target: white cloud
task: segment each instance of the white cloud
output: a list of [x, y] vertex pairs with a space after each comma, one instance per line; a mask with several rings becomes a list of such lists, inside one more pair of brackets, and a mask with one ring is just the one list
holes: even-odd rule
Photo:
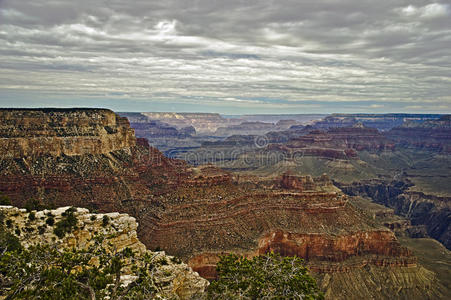
[[433, 18], [444, 17], [450, 14], [450, 8], [448, 4], [432, 3], [421, 7], [417, 7], [412, 5], [409, 5], [400, 9], [397, 9], [400, 14], [407, 17]]
[[62, 94], [77, 97], [95, 97], [106, 96], [114, 98], [147, 99], [162, 101], [188, 101], [210, 105], [222, 103], [238, 107], [242, 105], [298, 107], [313, 107], [349, 105], [356, 108], [394, 110], [428, 101], [436, 107], [450, 103], [451, 58], [449, 54], [451, 30], [448, 5], [436, 3], [425, 5], [406, 5], [404, 1], [364, 2], [355, 0], [310, 2], [306, 1], [293, 1], [288, 4], [270, 0], [253, 1], [169, 0], [162, 4], [156, 1], [134, 1], [125, 5], [119, 1], [81, 0], [76, 2], [67, 0], [35, 0], [31, 2], [4, 0], [0, 9], [0, 97], [9, 91], [30, 91], [47, 95]]

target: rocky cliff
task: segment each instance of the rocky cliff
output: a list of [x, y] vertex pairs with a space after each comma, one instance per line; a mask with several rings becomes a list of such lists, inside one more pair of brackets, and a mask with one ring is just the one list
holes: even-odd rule
[[[92, 208], [104, 212], [117, 211], [131, 213], [139, 222], [138, 235], [143, 243], [152, 249], [159, 248], [166, 250], [169, 254], [179, 256], [205, 277], [212, 278], [215, 274], [215, 263], [221, 253], [235, 252], [250, 256], [273, 250], [286, 254], [295, 254], [304, 258], [319, 277], [329, 273], [330, 278], [324, 286], [331, 289], [331, 294], [340, 293], [335, 274], [358, 272], [362, 267], [371, 268], [364, 280], [370, 281], [375, 278], [380, 282], [384, 270], [389, 269], [392, 274], [410, 274], [402, 280], [390, 281], [380, 287], [384, 292], [373, 289], [368, 285], [370, 296], [375, 297], [399, 289], [408, 296], [418, 299], [441, 295], [435, 288], [431, 289], [434, 274], [429, 274], [420, 281], [421, 268], [410, 251], [400, 245], [391, 231], [373, 220], [349, 203], [347, 196], [331, 186], [329, 180], [312, 180], [302, 177], [238, 180], [231, 174], [212, 166], [192, 167], [183, 162], [165, 157], [157, 150], [148, 146], [145, 140], [139, 139], [128, 147], [104, 153], [87, 153], [79, 155], [67, 155], [63, 153], [39, 153], [29, 156], [2, 158], [0, 162], [0, 191], [9, 196], [15, 205], [24, 205], [32, 198], [40, 205], [52, 205], [56, 207], [70, 205]], [[76, 117], [86, 110], [67, 115], [77, 131], [84, 126]], [[53, 123], [42, 121], [41, 127], [52, 127]], [[407, 283], [415, 282], [415, 289]], [[6, 135], [4, 139], [16, 138]], [[27, 131], [23, 131], [25, 140]], [[91, 141], [88, 136], [85, 142]]]
[[289, 129], [291, 126], [295, 125], [302, 126], [297, 121], [291, 120], [282, 120], [274, 124], [275, 123], [259, 122], [244, 122], [238, 125], [233, 125], [225, 127], [220, 127], [215, 131], [215, 135], [218, 136], [225, 137], [233, 135], [263, 135], [269, 132], [274, 131], [281, 131]]
[[[53, 210], [34, 211], [28, 212], [24, 209], [8, 206], [0, 206], [0, 211], [11, 233], [18, 237], [22, 245], [26, 248], [32, 245], [54, 245], [61, 249], [67, 248], [72, 249], [88, 249], [95, 241], [97, 236], [103, 236], [102, 244], [108, 249], [112, 248], [118, 251], [128, 248], [132, 250], [136, 257], [142, 257], [147, 254], [153, 257], [155, 261], [164, 259], [166, 263], [158, 266], [154, 272], [153, 279], [157, 285], [163, 287], [160, 296], [164, 299], [189, 299], [201, 297], [209, 283], [184, 263], [176, 263], [177, 260], [163, 252], [152, 252], [146, 249], [145, 245], [138, 240], [137, 233], [138, 224], [134, 218], [126, 214], [115, 213], [99, 214], [94, 214], [83, 208], [76, 208], [74, 214], [77, 221], [75, 230], [66, 234], [62, 239], [54, 233], [55, 224], [64, 218], [64, 214], [71, 207], [63, 207]], [[133, 270], [128, 270], [122, 276], [124, 282], [133, 276]], [[49, 223], [49, 219], [54, 220]]]
[[0, 158], [11, 158], [34, 157], [46, 155], [55, 156], [74, 156], [86, 154], [103, 154], [131, 147], [135, 145], [134, 131], [129, 126], [128, 119], [119, 117], [111, 110], [95, 109], [0, 109]]
[[[9, 118], [0, 119], [0, 128], [4, 129], [0, 144], [5, 148], [0, 158], [0, 190], [12, 199], [15, 205], [23, 205], [32, 200], [46, 206], [56, 207], [68, 205], [75, 205], [103, 211], [120, 211], [131, 212], [130, 202], [141, 203], [153, 195], [157, 195], [177, 184], [180, 179], [188, 174], [186, 163], [169, 159], [157, 150], [149, 146], [145, 140], [140, 139], [136, 140], [126, 120], [107, 110], [57, 110], [49, 109], [47, 110], [5, 110], [1, 111]], [[41, 117], [31, 118], [24, 118], [31, 115]], [[17, 116], [17, 124], [14, 123], [14, 116]]]
[[372, 180], [370, 181], [356, 182], [352, 184], [345, 185], [341, 185], [342, 190], [350, 195], [358, 195], [367, 196], [377, 203], [393, 208], [396, 214], [403, 216], [410, 220], [412, 225], [421, 226], [425, 226], [429, 236], [436, 239], [442, 243], [449, 249], [451, 249], [451, 197], [440, 197], [432, 195], [427, 195], [423, 193], [409, 190], [411, 183], [400, 181], [387, 182], [379, 180]]
[[386, 136], [394, 141], [398, 144], [405, 147], [410, 147], [416, 149], [420, 149], [429, 150], [447, 153], [451, 153], [451, 115], [445, 115], [439, 119], [426, 121], [421, 123], [413, 122], [407, 122], [400, 126], [392, 129], [386, 133]]
[[347, 150], [355, 150], [350, 152], [350, 155], [355, 155], [355, 151], [364, 151], [362, 150], [372, 151], [391, 150], [394, 148], [394, 144], [388, 140], [375, 129], [371, 128], [367, 128], [360, 124], [356, 124], [352, 127], [336, 128], [330, 128], [327, 132], [319, 131], [313, 131], [306, 135], [293, 139], [285, 145], [289, 148], [332, 149], [342, 150], [345, 157], [348, 156], [345, 152]]
[[333, 114], [314, 123], [315, 128], [319, 128], [323, 129], [341, 127], [350, 127], [357, 123], [361, 123], [368, 127], [375, 128], [382, 131], [387, 131], [395, 127], [401, 126], [405, 122], [415, 122], [420, 123], [424, 121], [438, 119], [442, 115], [434, 114]]
[[179, 129], [190, 126], [193, 126], [197, 132], [204, 134], [210, 134], [215, 132], [219, 127], [241, 123], [243, 120], [235, 119], [227, 119], [218, 114], [210, 113], [182, 113], [160, 112], [147, 112], [143, 113], [140, 113], [138, 117], [136, 113], [121, 113], [121, 115], [130, 118], [131, 122], [135, 123], [135, 120], [139, 119], [143, 116], [149, 120], [157, 120]]

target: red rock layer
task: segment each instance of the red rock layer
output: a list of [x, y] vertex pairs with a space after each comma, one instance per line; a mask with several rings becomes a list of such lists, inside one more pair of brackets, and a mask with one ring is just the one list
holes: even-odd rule
[[[357, 232], [352, 234], [335, 236], [324, 234], [297, 234], [279, 230], [260, 237], [257, 250], [253, 251], [242, 252], [241, 254], [247, 257], [252, 257], [273, 251], [284, 256], [297, 256], [306, 260], [310, 269], [314, 272], [320, 273], [343, 272], [348, 272], [353, 269], [369, 265], [389, 267], [411, 267], [416, 266], [416, 259], [408, 249], [400, 246], [392, 232], [384, 231]], [[216, 265], [221, 255], [227, 254], [227, 252], [210, 252], [194, 256], [188, 261], [191, 267], [205, 278], [212, 279], [216, 278]]]

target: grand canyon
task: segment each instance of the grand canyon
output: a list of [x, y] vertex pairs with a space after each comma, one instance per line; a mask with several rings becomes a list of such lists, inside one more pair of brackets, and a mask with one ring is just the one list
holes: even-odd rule
[[[148, 249], [161, 250], [182, 260], [201, 276], [209, 280], [216, 279], [216, 265], [221, 255], [235, 253], [249, 258], [273, 251], [285, 256], [297, 256], [304, 259], [327, 299], [436, 299], [449, 297], [451, 245], [449, 171], [451, 131], [450, 116], [424, 115], [363, 115], [311, 116], [307, 115], [273, 116], [266, 123], [263, 115], [232, 117], [208, 114], [118, 113], [104, 109], [0, 109], [0, 192], [11, 200], [14, 206], [25, 207], [31, 201], [43, 207], [55, 208], [65, 206], [83, 207], [98, 213], [124, 212], [136, 218], [138, 224], [137, 235]], [[212, 157], [205, 157], [205, 153], [213, 153]]]

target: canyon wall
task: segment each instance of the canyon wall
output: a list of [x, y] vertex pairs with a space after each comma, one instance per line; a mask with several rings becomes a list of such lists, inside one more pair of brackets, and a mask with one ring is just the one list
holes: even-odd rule
[[[185, 260], [192, 268], [208, 278], [215, 277], [215, 264], [220, 254], [233, 252], [250, 256], [273, 250], [286, 254], [296, 253], [306, 259], [309, 266], [317, 274], [328, 274], [332, 277], [339, 272], [351, 273], [364, 267], [373, 268], [389, 268], [394, 272], [408, 272], [412, 282], [419, 269], [416, 260], [408, 250], [400, 246], [393, 233], [355, 208], [341, 191], [331, 188], [329, 180], [325, 178], [313, 179], [314, 185], [306, 177], [279, 179], [273, 182], [256, 178], [236, 180], [233, 175], [211, 166], [194, 168], [181, 161], [167, 158], [144, 140], [129, 137], [129, 128], [124, 120], [113, 115], [104, 121], [79, 121], [81, 115], [109, 116], [108, 111], [68, 111], [66, 116], [68, 127], [87, 143], [94, 143], [90, 137], [103, 134], [106, 126], [118, 125], [126, 136], [113, 135], [119, 140], [111, 143], [125, 146], [117, 148], [106, 148], [100, 153], [93, 149], [79, 155], [70, 155], [59, 151], [36, 152], [18, 157], [3, 157], [0, 161], [0, 191], [9, 196], [15, 205], [23, 206], [32, 198], [42, 205], [52, 205], [56, 207], [68, 205], [87, 207], [103, 212], [120, 211], [133, 215], [139, 222], [138, 235], [143, 243], [151, 249], [160, 248]], [[48, 122], [58, 111], [50, 110], [47, 117], [29, 123], [46, 130], [41, 130], [42, 138], [58, 138], [59, 124], [65, 123]], [[406, 282], [387, 282], [390, 289], [407, 289], [406, 294], [413, 296]], [[428, 294], [426, 287], [433, 284], [429, 281], [425, 281], [417, 288], [423, 291], [423, 299]], [[29, 125], [24, 124], [21, 138], [33, 140], [34, 135], [27, 136]], [[5, 131], [3, 139], [16, 139], [18, 134], [14, 131]], [[14, 122], [8, 120], [4, 125], [0, 118], [0, 128]], [[330, 281], [328, 285], [338, 293], [336, 285]], [[371, 290], [373, 297], [377, 297], [380, 293]], [[92, 134], [81, 135], [84, 130]], [[65, 130], [63, 137], [70, 136]]]
[[59, 156], [65, 155], [72, 156], [87, 154], [104, 154], [113, 151], [131, 147], [135, 145], [134, 131], [129, 126], [128, 119], [120, 117], [110, 110], [100, 109], [17, 109], [18, 110], [0, 109], [0, 158], [9, 158], [35, 157], [44, 155]]
[[426, 121], [422, 123], [412, 122], [407, 122], [400, 126], [392, 129], [385, 134], [390, 139], [394, 141], [399, 145], [410, 148], [421, 150], [430, 150], [451, 154], [451, 115], [445, 115], [438, 119]]
[[410, 184], [400, 181], [386, 182], [378, 180], [356, 182], [352, 184], [340, 186], [344, 192], [350, 195], [358, 195], [367, 196], [377, 203], [393, 208], [396, 214], [400, 215], [410, 220], [412, 225], [425, 225], [427, 232], [429, 236], [438, 240], [449, 249], [451, 249], [451, 198], [435, 196], [413, 191], [409, 191]]
[[424, 121], [438, 119], [442, 115], [436, 114], [401, 114], [403, 113], [395, 114], [338, 114], [333, 114], [325, 118], [314, 123], [315, 128], [324, 128], [322, 129], [341, 127], [350, 127], [359, 122], [367, 127], [376, 128], [382, 131], [387, 131], [395, 127], [401, 126], [405, 122], [417, 122], [419, 123]]

